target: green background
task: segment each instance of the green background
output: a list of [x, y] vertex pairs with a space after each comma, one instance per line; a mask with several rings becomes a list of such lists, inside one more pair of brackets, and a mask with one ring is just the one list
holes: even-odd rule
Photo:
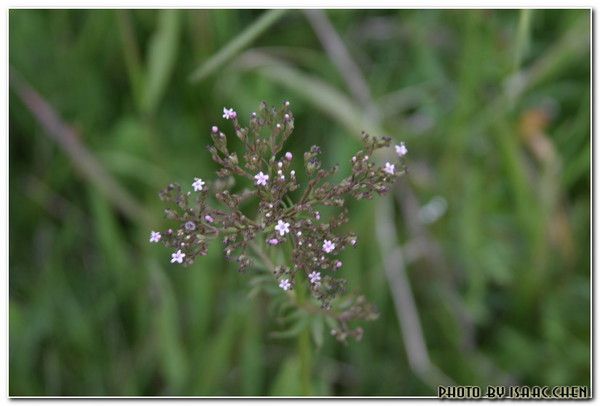
[[[437, 384], [486, 385], [590, 385], [590, 10], [334, 10], [309, 15], [301, 11], [223, 10], [10, 10], [9, 15], [11, 86], [9, 95], [10, 215], [10, 395], [434, 395]], [[297, 127], [288, 147], [298, 157], [313, 144], [321, 145], [327, 165], [339, 162], [346, 171], [361, 130], [407, 142], [409, 171], [396, 192], [382, 199], [391, 214], [382, 221], [379, 201], [351, 203], [350, 226], [359, 233], [359, 248], [343, 253], [343, 276], [379, 307], [380, 319], [364, 324], [364, 340], [342, 345], [327, 334], [300, 352], [295, 338], [276, 338], [272, 333], [283, 329], [264, 296], [248, 298], [252, 274], [239, 275], [222, 257], [218, 242], [189, 269], [169, 264], [170, 251], [148, 243], [149, 230], [166, 228], [157, 192], [172, 180], [188, 186], [195, 176], [211, 178], [215, 168], [206, 149], [210, 126], [216, 123], [232, 135], [230, 125], [221, 118], [223, 106], [236, 108], [243, 123], [261, 100], [276, 104], [290, 99]], [[384, 245], [397, 246], [407, 277], [403, 299], [413, 297], [422, 332], [401, 325], [383, 263]], [[411, 363], [413, 353], [408, 335], [424, 347], [430, 362]], [[382, 225], [398, 234], [392, 242], [376, 238]], [[46, 106], [70, 127], [52, 125]]]

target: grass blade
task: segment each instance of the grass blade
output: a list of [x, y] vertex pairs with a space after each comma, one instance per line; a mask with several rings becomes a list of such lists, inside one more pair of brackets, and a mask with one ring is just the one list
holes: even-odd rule
[[288, 11], [283, 9], [278, 9], [265, 12], [258, 20], [237, 36], [223, 48], [200, 66], [190, 75], [190, 81], [194, 83], [201, 81], [218, 69], [237, 54], [282, 17]]
[[160, 15], [159, 27], [150, 44], [150, 48], [148, 52], [147, 71], [143, 97], [142, 102], [142, 110], [146, 113], [152, 113], [156, 108], [165, 90], [172, 72], [177, 55], [179, 31], [179, 19], [177, 14], [177, 10], [163, 10]]

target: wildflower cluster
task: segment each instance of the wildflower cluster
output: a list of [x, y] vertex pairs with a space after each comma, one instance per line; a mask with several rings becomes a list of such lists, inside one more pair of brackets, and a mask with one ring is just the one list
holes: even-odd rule
[[[242, 127], [234, 109], [223, 108], [223, 118], [231, 121], [236, 135], [243, 145], [243, 153], [241, 157], [229, 147], [226, 135], [215, 125], [209, 130], [213, 143], [208, 149], [214, 161], [220, 166], [216, 181], [195, 177], [190, 184], [192, 191], [187, 191], [177, 184], [171, 184], [160, 193], [160, 198], [171, 206], [164, 211], [167, 219], [175, 221], [175, 225], [163, 232], [151, 231], [150, 242], [161, 242], [172, 249], [171, 263], [191, 265], [197, 257], [206, 255], [208, 241], [215, 238], [222, 239], [225, 258], [236, 262], [240, 271], [244, 271], [254, 264], [254, 254], [264, 258], [267, 247], [284, 250], [289, 255], [285, 264], [273, 264], [271, 271], [276, 279], [277, 285], [284, 291], [292, 291], [302, 283], [326, 312], [331, 312], [333, 300], [345, 292], [346, 281], [335, 276], [344, 265], [339, 256], [345, 248], [357, 246], [358, 240], [356, 234], [335, 232], [347, 221], [346, 198], [367, 199], [386, 193], [390, 187], [405, 171], [402, 159], [408, 151], [403, 143], [395, 146], [398, 160], [378, 166], [371, 158], [375, 150], [392, 146], [390, 137], [379, 138], [362, 134], [363, 148], [350, 158], [351, 172], [338, 183], [333, 183], [329, 180], [338, 170], [338, 166], [328, 169], [323, 168], [320, 158], [322, 151], [318, 146], [313, 146], [299, 159], [282, 148], [294, 129], [294, 118], [287, 101], [278, 109], [268, 107], [263, 101], [257, 113], [251, 113], [248, 127]], [[358, 319], [368, 320], [376, 317], [376, 310], [359, 296], [336, 313], [338, 328], [331, 333], [343, 341], [350, 336], [361, 338], [362, 328], [350, 329], [347, 322]], [[340, 209], [338, 214], [328, 219], [322, 219], [319, 209], [324, 206], [334, 206]], [[240, 205], [253, 197], [258, 203], [253, 214], [241, 212]], [[301, 162], [308, 181], [304, 187], [300, 186], [296, 173], [300, 166]], [[247, 179], [241, 183], [247, 186], [240, 191], [234, 193], [235, 179]]]

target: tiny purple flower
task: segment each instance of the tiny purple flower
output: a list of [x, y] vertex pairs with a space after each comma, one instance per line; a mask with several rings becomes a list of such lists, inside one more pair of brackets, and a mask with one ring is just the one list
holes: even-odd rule
[[289, 290], [291, 288], [291, 284], [289, 280], [290, 279], [284, 279], [279, 283], [279, 287], [285, 291]]
[[256, 179], [256, 185], [259, 185], [266, 186], [269, 178], [269, 176], [265, 174], [264, 175], [262, 171], [253, 177]]
[[394, 174], [395, 166], [395, 165], [388, 162], [386, 162], [385, 165], [384, 169], [383, 167], [384, 172], [385, 172], [392, 175]]
[[152, 231], [151, 234], [149, 241], [153, 243], [156, 243], [160, 241], [162, 236], [161, 236], [160, 232], [158, 232]]
[[400, 145], [396, 145], [395, 148], [396, 152], [399, 157], [401, 157], [407, 154], [408, 152], [408, 151], [403, 141], [402, 143], [401, 141]]
[[336, 269], [337, 269], [341, 268], [343, 264], [342, 261], [338, 260], [337, 260], [334, 265]]
[[205, 183], [202, 179], [198, 178], [195, 178], [195, 180], [192, 184], [194, 191], [202, 191], [205, 184]]
[[323, 247], [322, 247], [324, 252], [325, 251], [326, 253], [330, 253], [335, 249], [335, 245], [332, 241], [328, 240], [324, 240]]
[[289, 161], [291, 161], [293, 157], [292, 153], [288, 151], [288, 152], [285, 153], [285, 158]]
[[318, 284], [319, 283], [321, 279], [321, 275], [320, 272], [313, 271], [313, 272], [308, 275], [309, 278], [311, 283], [316, 284]]
[[320, 214], [317, 210], [315, 213], [315, 216], [316, 220], [320, 220]]
[[279, 232], [280, 236], [283, 236], [289, 232], [290, 223], [285, 222], [281, 220], [278, 220], [278, 222], [276, 226], [275, 225], [275, 230]]
[[223, 118], [228, 119], [233, 119], [237, 117], [237, 113], [231, 108], [230, 109], [224, 108], [223, 109]]
[[211, 129], [213, 133], [218, 133], [219, 130], [217, 126], [212, 126], [212, 129]]
[[271, 245], [277, 245], [279, 243], [278, 239], [274, 238], [273, 238], [269, 240], [268, 239], [268, 243]]
[[214, 218], [208, 214], [204, 216], [205, 222], [206, 220], [209, 224], [210, 223], [214, 222]]
[[186, 230], [191, 231], [195, 230], [196, 226], [194, 222], [192, 221], [187, 221], [184, 226]]
[[182, 264], [186, 254], [184, 253], [180, 250], [178, 250], [178, 251], [172, 254], [171, 264], [176, 262]]

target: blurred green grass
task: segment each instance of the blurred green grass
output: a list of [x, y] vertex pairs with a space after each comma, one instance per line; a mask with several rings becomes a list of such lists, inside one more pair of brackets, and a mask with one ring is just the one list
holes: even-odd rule
[[[239, 274], [221, 258], [218, 243], [190, 269], [174, 268], [168, 262], [168, 251], [147, 244], [148, 231], [166, 225], [156, 192], [171, 180], [187, 185], [194, 176], [207, 176], [215, 169], [205, 148], [212, 123], [227, 129], [220, 112], [223, 106], [234, 106], [244, 118], [263, 100], [273, 104], [291, 100], [297, 127], [289, 146], [297, 157], [312, 144], [322, 145], [326, 161], [346, 165], [363, 129], [406, 141], [410, 152], [408, 183], [421, 210], [407, 210], [401, 195], [396, 201], [397, 228], [407, 259], [407, 270], [432, 362], [457, 384], [590, 385], [590, 10], [328, 10], [327, 14], [365, 78], [380, 118], [366, 115], [302, 12], [270, 13], [258, 10], [11, 10], [9, 16], [9, 59], [12, 72], [31, 84], [77, 133], [81, 142], [153, 220], [151, 225], [120, 212], [108, 191], [77, 170], [69, 156], [47, 135], [12, 87], [9, 97], [10, 215], [10, 395], [300, 395], [302, 360], [293, 340], [271, 338], [270, 332], [281, 329], [263, 297], [248, 299], [250, 277]], [[312, 356], [311, 394], [318, 395], [432, 395], [436, 391], [410, 368], [375, 236], [376, 203], [351, 204], [351, 227], [359, 232], [360, 248], [344, 254], [344, 273], [351, 285], [377, 304], [382, 317], [366, 325], [363, 342], [342, 346], [328, 336]], [[424, 208], [437, 196], [448, 208], [430, 217]], [[415, 222], [428, 232], [424, 241], [409, 226]]]

